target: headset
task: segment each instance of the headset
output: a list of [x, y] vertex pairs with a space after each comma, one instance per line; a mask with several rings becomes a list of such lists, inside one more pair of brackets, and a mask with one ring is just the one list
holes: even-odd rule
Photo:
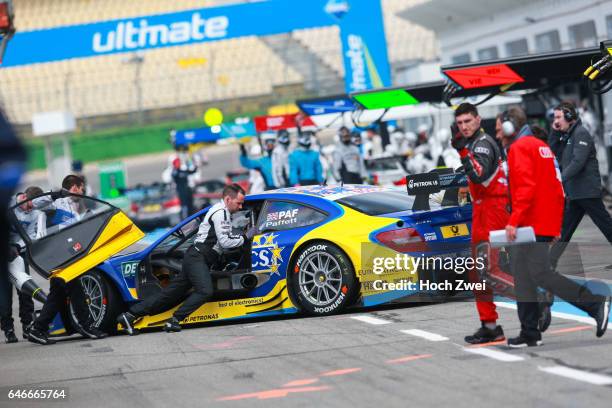
[[577, 112], [575, 109], [569, 107], [569, 106], [565, 104], [562, 104], [558, 105], [557, 109], [562, 111], [565, 119], [567, 122], [571, 122], [576, 120], [578, 119]]
[[504, 111], [501, 118], [502, 124], [502, 132], [505, 137], [509, 137], [513, 136], [516, 131], [516, 128], [515, 123], [512, 117], [510, 116], [508, 111]]

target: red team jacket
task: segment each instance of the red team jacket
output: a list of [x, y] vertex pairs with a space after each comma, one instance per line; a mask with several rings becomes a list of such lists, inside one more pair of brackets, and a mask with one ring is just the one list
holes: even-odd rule
[[559, 168], [553, 153], [547, 144], [532, 135], [530, 130], [526, 128], [521, 130], [519, 137], [510, 147], [508, 155], [509, 180], [512, 210], [508, 224], [516, 227], [533, 226], [536, 235], [554, 237], [560, 235], [564, 209], [564, 195]]

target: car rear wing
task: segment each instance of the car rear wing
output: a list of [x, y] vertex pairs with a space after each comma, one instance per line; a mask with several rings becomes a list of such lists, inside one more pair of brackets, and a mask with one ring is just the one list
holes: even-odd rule
[[462, 172], [456, 172], [451, 169], [435, 169], [430, 172], [410, 175], [406, 176], [406, 183], [408, 195], [415, 196], [412, 211], [426, 211], [430, 210], [430, 200], [432, 194], [438, 194], [444, 192], [441, 199], [441, 206], [445, 207], [450, 206], [459, 206], [459, 188], [468, 186], [466, 174]]

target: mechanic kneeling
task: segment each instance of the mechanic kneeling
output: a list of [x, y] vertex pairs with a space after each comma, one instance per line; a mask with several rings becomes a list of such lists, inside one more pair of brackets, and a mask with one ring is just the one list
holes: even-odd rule
[[186, 251], [181, 272], [158, 294], [131, 307], [129, 311], [118, 316], [117, 320], [127, 331], [131, 335], [135, 334], [133, 324], [137, 319], [147, 315], [153, 315], [161, 313], [175, 306], [193, 286], [194, 290], [184, 302], [174, 313], [172, 318], [166, 322], [164, 328], [165, 332], [177, 332], [181, 330], [180, 322], [209, 300], [213, 293], [213, 286], [210, 269], [220, 267], [224, 253], [240, 247], [254, 236], [256, 232], [255, 228], [251, 228], [244, 236], [232, 236], [231, 215], [241, 210], [245, 196], [245, 192], [237, 183], [224, 187], [222, 195], [222, 201], [212, 206], [201, 223], [193, 245]]

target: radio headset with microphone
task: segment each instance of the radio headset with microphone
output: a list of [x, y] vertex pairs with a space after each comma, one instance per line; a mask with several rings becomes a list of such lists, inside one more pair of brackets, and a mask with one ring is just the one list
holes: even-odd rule
[[574, 109], [567, 105], [563, 104], [559, 106], [560, 110], [563, 112], [564, 117], [567, 122], [571, 122], [577, 120], [577, 113]]
[[508, 111], [504, 111], [502, 115], [502, 132], [505, 137], [509, 137], [513, 136], [516, 130], [516, 127], [512, 118], [509, 114]]
[[[563, 111], [564, 119], [568, 122], [572, 122], [578, 119], [578, 115], [576, 110], [570, 105], [566, 103], [562, 103], [554, 109]], [[570, 137], [570, 133], [562, 133], [559, 139], [562, 144], [567, 143]]]

